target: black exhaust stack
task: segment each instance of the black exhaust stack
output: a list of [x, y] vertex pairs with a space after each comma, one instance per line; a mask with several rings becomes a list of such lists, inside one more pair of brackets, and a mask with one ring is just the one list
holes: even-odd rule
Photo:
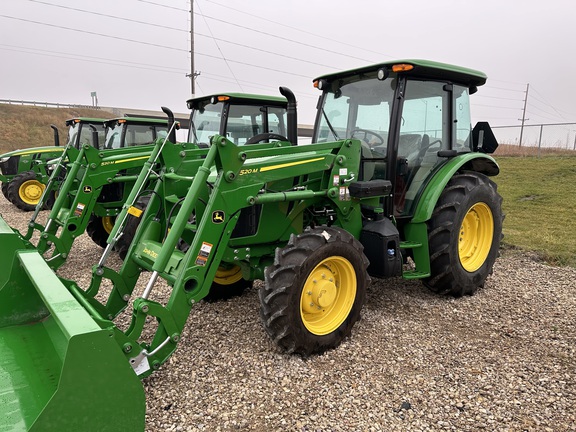
[[170, 142], [175, 144], [176, 142], [176, 132], [174, 127], [173, 129], [173, 127], [175, 120], [173, 112], [168, 108], [166, 107], [161, 107], [162, 111], [167, 115], [168, 119], [168, 130], [171, 131], [169, 136], [168, 138]]
[[56, 146], [60, 146], [59, 135], [59, 131], [57, 127], [53, 124], [52, 124], [49, 126], [53, 129], [54, 139], [54, 145]]
[[287, 107], [287, 137], [290, 142], [294, 145], [298, 145], [298, 135], [297, 112], [297, 102], [294, 94], [289, 88], [280, 86], [279, 89], [280, 93], [286, 98], [288, 102]]

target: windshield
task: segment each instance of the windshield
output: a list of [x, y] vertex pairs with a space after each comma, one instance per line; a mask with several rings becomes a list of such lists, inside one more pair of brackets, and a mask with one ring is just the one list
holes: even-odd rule
[[231, 105], [229, 111], [226, 129], [226, 138], [238, 145], [244, 145], [251, 138], [259, 134], [268, 133], [278, 134], [284, 136], [286, 135], [286, 108], [265, 107], [258, 105]]
[[74, 146], [75, 146], [78, 133], [80, 127], [80, 123], [73, 123], [73, 124], [69, 126], [68, 132], [68, 136], [67, 145]]
[[[286, 136], [286, 108], [243, 104], [229, 104], [227, 111], [227, 124], [222, 128], [226, 138], [238, 145], [244, 145], [250, 138], [263, 133], [272, 133]], [[224, 104], [220, 102], [216, 104], [208, 104], [201, 108], [195, 108], [192, 112], [188, 141], [208, 147], [212, 136], [221, 133], [222, 114], [224, 110]]]
[[219, 103], [206, 105], [202, 108], [192, 110], [189, 133], [188, 142], [208, 146], [210, 142], [210, 137], [219, 133], [222, 114], [223, 103], [219, 102]]
[[390, 116], [393, 100], [395, 80], [391, 79], [380, 81], [375, 77], [359, 81], [345, 82], [340, 86], [333, 85], [331, 91], [326, 94], [317, 120], [316, 135], [316, 142], [326, 142], [351, 138], [358, 139], [375, 151], [385, 155], [390, 123]]
[[[96, 147], [94, 148], [99, 148], [99, 143], [103, 141], [105, 134], [104, 124], [91, 124], [95, 127], [98, 134], [98, 143], [93, 143], [93, 132], [90, 124], [78, 122], [74, 122], [68, 129], [68, 135], [67, 144], [77, 148], [80, 146], [87, 144]], [[78, 134], [80, 134], [79, 140], [78, 138]]]
[[166, 125], [155, 125], [135, 124], [122, 121], [124, 122], [117, 123], [108, 128], [105, 143], [105, 149], [116, 149], [126, 147], [145, 145], [153, 144], [157, 138], [166, 138], [168, 129]]
[[108, 128], [105, 141], [105, 149], [116, 149], [121, 147], [122, 129], [122, 124], [114, 123], [114, 125]]

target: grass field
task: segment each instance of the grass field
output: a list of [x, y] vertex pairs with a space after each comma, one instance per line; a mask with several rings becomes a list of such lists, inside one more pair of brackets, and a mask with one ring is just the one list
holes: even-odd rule
[[576, 267], [576, 156], [568, 157], [549, 156], [540, 158], [532, 157], [501, 157], [496, 158], [502, 171], [495, 179], [499, 187], [499, 192], [504, 197], [503, 209], [506, 215], [504, 223], [504, 245], [536, 252], [545, 261], [555, 265], [565, 265]]
[[49, 125], [53, 124], [58, 127], [61, 142], [64, 146], [67, 136], [67, 129], [64, 122], [69, 118], [81, 117], [112, 118], [113, 114], [99, 110], [82, 108], [52, 108], [16, 105], [0, 104], [0, 117], [2, 121], [2, 128], [0, 128], [0, 154], [10, 151], [19, 149], [42, 146], [49, 146], [54, 145], [53, 132]]

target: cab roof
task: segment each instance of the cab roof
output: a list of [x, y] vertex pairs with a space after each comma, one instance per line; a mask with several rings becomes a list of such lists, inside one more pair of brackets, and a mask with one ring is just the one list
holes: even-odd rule
[[446, 80], [470, 87], [477, 87], [485, 84], [487, 77], [483, 72], [476, 70], [454, 65], [432, 61], [419, 59], [408, 59], [406, 60], [400, 60], [384, 62], [340, 72], [324, 75], [317, 78], [314, 81], [322, 79], [330, 81], [349, 77], [366, 73], [375, 72], [382, 68], [392, 71], [394, 65], [406, 64], [414, 67], [410, 70], [398, 72], [398, 73], [418, 78], [437, 79]]
[[117, 123], [139, 124], [142, 125], [156, 125], [167, 126], [168, 122], [167, 118], [138, 117], [137, 117], [120, 117], [111, 119], [105, 121], [105, 124], [109, 127]]
[[242, 104], [240, 103], [247, 104], [258, 105], [262, 104], [283, 107], [287, 107], [287, 101], [285, 97], [281, 96], [260, 95], [256, 94], [236, 93], [217, 93], [213, 94], [192, 98], [187, 101], [188, 108], [190, 109], [200, 103], [205, 103], [210, 102], [213, 98], [217, 98], [221, 97], [228, 98], [227, 100], [233, 103]]
[[104, 123], [107, 119], [99, 118], [82, 117], [79, 117], [75, 118], [67, 119], [65, 123], [67, 127], [74, 123]]

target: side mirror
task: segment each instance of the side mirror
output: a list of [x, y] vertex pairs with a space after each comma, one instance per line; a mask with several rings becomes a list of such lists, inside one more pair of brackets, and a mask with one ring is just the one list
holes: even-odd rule
[[488, 122], [478, 122], [472, 130], [473, 150], [488, 154], [493, 153], [497, 149], [498, 143], [496, 138]]

